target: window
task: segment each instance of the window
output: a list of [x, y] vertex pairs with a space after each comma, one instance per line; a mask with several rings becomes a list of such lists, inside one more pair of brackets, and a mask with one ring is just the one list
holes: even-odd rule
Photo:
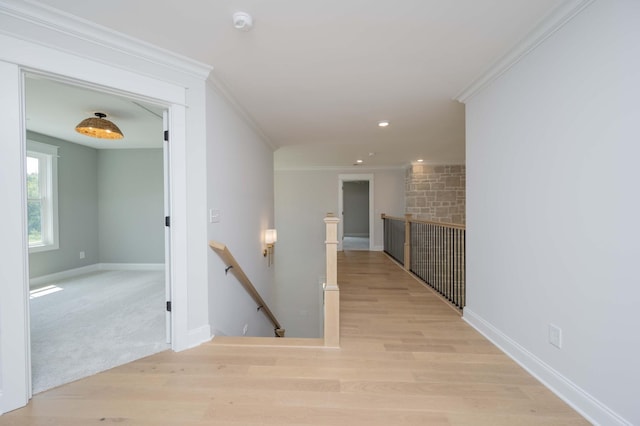
[[27, 224], [29, 251], [34, 252], [58, 249], [59, 245], [58, 240], [57, 170], [57, 151], [58, 147], [31, 141], [27, 141], [27, 156], [26, 160], [27, 172], [26, 180], [27, 192]]

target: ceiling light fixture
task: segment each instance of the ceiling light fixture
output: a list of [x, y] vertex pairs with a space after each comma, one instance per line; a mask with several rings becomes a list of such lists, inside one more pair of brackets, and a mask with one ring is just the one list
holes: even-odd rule
[[90, 137], [105, 139], [122, 139], [124, 136], [121, 130], [112, 122], [104, 118], [108, 115], [101, 112], [96, 112], [94, 117], [87, 118], [80, 122], [75, 128], [77, 132]]
[[246, 32], [252, 29], [253, 24], [252, 16], [245, 12], [235, 12], [233, 15], [233, 24], [236, 29]]
[[418, 159], [417, 162], [419, 163], [421, 163], [425, 160], [421, 159]]
[[359, 159], [355, 161], [359, 164], [363, 163], [363, 160]]
[[378, 124], [379, 127], [386, 127], [390, 125], [389, 121], [383, 120], [384, 121], [379, 121]]

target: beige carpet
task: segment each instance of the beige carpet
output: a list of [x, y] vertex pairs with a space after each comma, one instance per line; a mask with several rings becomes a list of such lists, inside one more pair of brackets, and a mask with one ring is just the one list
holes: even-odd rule
[[63, 280], [40, 285], [33, 289], [30, 303], [31, 325], [31, 352], [33, 392], [37, 393], [164, 350], [170, 346], [165, 343], [165, 296], [164, 271], [100, 271]]

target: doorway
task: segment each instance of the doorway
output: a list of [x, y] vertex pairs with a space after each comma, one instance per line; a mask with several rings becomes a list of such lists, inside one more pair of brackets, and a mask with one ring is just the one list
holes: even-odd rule
[[[33, 393], [39, 392], [170, 348], [168, 340], [170, 325], [165, 318], [166, 294], [170, 294], [168, 235], [163, 218], [168, 215], [168, 155], [163, 136], [165, 108], [146, 101], [108, 93], [35, 74], [27, 74], [25, 78], [26, 156], [28, 179], [45, 182], [41, 201], [30, 196], [38, 192], [27, 187], [27, 232], [29, 236], [30, 348]], [[125, 134], [125, 139], [113, 140], [89, 138], [74, 131], [75, 124], [97, 111], [108, 113]], [[41, 151], [52, 151], [47, 160], [48, 168], [30, 167]], [[56, 199], [55, 203], [43, 206], [48, 198]], [[58, 172], [49, 177], [50, 169]]]
[[338, 250], [362, 250], [366, 251], [373, 250], [374, 244], [374, 201], [373, 197], [374, 191], [373, 174], [340, 174], [339, 179], [339, 202], [340, 222], [338, 228]]
[[369, 221], [369, 181], [347, 181], [343, 183], [343, 216], [344, 220], [343, 225], [343, 250], [369, 251], [370, 240]]

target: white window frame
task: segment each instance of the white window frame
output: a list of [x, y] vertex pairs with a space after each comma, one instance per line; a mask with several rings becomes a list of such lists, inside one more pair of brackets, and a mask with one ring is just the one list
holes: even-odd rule
[[57, 173], [58, 147], [53, 145], [27, 140], [27, 157], [37, 158], [40, 162], [39, 173], [39, 178], [40, 190], [42, 201], [42, 212], [41, 216], [42, 226], [42, 242], [35, 244], [29, 243], [29, 253], [33, 253], [59, 249], [58, 204], [58, 177]]

